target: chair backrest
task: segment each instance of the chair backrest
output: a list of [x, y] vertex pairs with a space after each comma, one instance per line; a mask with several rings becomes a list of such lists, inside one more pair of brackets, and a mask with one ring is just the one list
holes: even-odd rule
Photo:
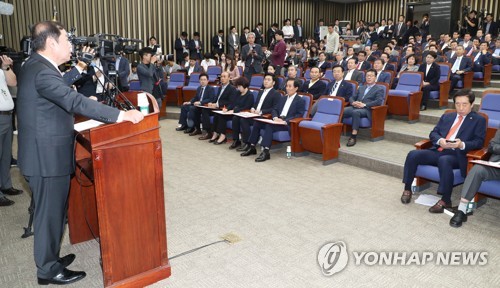
[[212, 65], [213, 66], [208, 66], [207, 71], [206, 71], [208, 75], [216, 75], [216, 76], [221, 74], [222, 72], [222, 68], [220, 66], [216, 66]]
[[445, 81], [450, 79], [450, 75], [451, 69], [450, 70], [451, 65], [448, 63], [440, 63], [438, 64], [440, 67], [440, 77], [439, 81]]
[[320, 81], [324, 82], [327, 87], [330, 82], [330, 80], [325, 78], [321, 78]]
[[129, 82], [129, 90], [134, 91], [140, 91], [141, 89], [141, 85], [140, 81], [136, 80], [133, 80]]
[[215, 94], [216, 95], [218, 95], [219, 90], [221, 86], [219, 85], [209, 85], [214, 88]]
[[188, 86], [197, 87], [201, 84], [199, 82], [200, 74], [202, 73], [197, 72], [193, 72], [190, 76]]
[[175, 72], [171, 74], [170, 77], [169, 85], [173, 85], [174, 83], [178, 86], [184, 85], [185, 81], [186, 74], [181, 72]]
[[306, 81], [305, 78], [301, 77], [297, 77], [297, 78], [301, 83], [300, 82], [300, 87], [302, 87]]
[[304, 77], [306, 80], [310, 80], [311, 79], [310, 74], [310, 70], [312, 69], [308, 68], [310, 69], [305, 70]]
[[[479, 111], [484, 113], [487, 114], [490, 119], [500, 121], [500, 90], [487, 90], [483, 92], [481, 104], [479, 110]], [[500, 127], [491, 127], [494, 128], [500, 128]]]
[[264, 79], [264, 76], [260, 74], [253, 74], [250, 81], [249, 87], [251, 88], [255, 88], [259, 89], [262, 87]]
[[285, 77], [281, 75], [277, 76], [276, 75], [277, 87], [281, 87], [283, 83], [283, 82], [285, 79]]
[[352, 86], [353, 95], [355, 95], [357, 91], [358, 87], [358, 83], [356, 81], [350, 80], [344, 80]]
[[421, 90], [422, 89], [423, 73], [421, 72], [402, 72], [399, 78], [398, 84], [395, 90], [400, 90], [412, 92], [416, 92]]
[[302, 68], [297, 68], [297, 76], [295, 77], [302, 77]]
[[323, 77], [331, 81], [335, 80], [334, 79], [333, 74], [333, 70], [331, 69], [327, 69], [325, 72]]
[[241, 66], [237, 66], [237, 67], [239, 71], [239, 73], [242, 77], [243, 75], [243, 68]]
[[332, 97], [323, 97], [318, 100], [317, 105], [317, 111], [312, 120], [312, 121], [326, 124], [337, 123], [341, 120], [343, 111], [343, 102], [344, 104], [343, 98], [337, 97], [339, 98]]
[[299, 92], [298, 95], [302, 97], [304, 99], [305, 105], [305, 110], [303, 116], [305, 118], [307, 118], [310, 113], [310, 110], [312, 105], [313, 95], [309, 93], [305, 93]]
[[382, 105], [386, 105], [387, 99], [388, 99], [388, 95], [390, 88], [388, 84], [383, 82], [377, 82], [376, 85], [380, 87], [384, 90], [384, 104]]
[[258, 95], [260, 91], [259, 89], [255, 88], [250, 88], [248, 89], [252, 92], [253, 96], [253, 100], [255, 100], [252, 102], [256, 103]]

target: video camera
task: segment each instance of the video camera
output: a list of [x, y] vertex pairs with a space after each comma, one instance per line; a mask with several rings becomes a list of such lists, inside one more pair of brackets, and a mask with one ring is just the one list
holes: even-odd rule
[[464, 18], [467, 17], [470, 11], [470, 8], [472, 7], [468, 6], [463, 6], [462, 9], [462, 14]]

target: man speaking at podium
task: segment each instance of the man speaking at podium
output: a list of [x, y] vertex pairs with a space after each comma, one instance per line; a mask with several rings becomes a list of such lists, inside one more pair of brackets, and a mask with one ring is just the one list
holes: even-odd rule
[[60, 23], [45, 21], [34, 25], [31, 32], [32, 42], [34, 52], [21, 69], [18, 88], [18, 118], [19, 128], [18, 141], [19, 147], [18, 164], [32, 191], [35, 206], [34, 217], [34, 256], [37, 269], [38, 283], [42, 285], [53, 284], [69, 284], [86, 277], [86, 273], [65, 269], [76, 258], [73, 253], [59, 259], [59, 251], [64, 230], [70, 181], [70, 176], [74, 171], [74, 121], [73, 114], [78, 114], [107, 123], [126, 121], [137, 123], [143, 119], [143, 115], [137, 110], [123, 111], [98, 103], [71, 89], [64, 81], [57, 67], [71, 59], [71, 47], [66, 30]]

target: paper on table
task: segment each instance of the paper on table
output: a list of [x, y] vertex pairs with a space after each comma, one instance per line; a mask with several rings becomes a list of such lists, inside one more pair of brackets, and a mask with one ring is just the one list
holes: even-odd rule
[[282, 122], [276, 122], [270, 119], [260, 118], [258, 119], [254, 119], [257, 121], [263, 122], [275, 125], [281, 125], [286, 126], [287, 124], [288, 123], [284, 121]]
[[78, 123], [74, 124], [74, 130], [78, 131], [79, 132], [90, 129], [96, 127], [106, 123], [94, 120], [89, 120]]
[[480, 160], [471, 160], [472, 163], [476, 163], [482, 165], [498, 168], [500, 168], [500, 162], [496, 162]]
[[425, 194], [421, 194], [415, 201], [416, 204], [420, 204], [425, 206], [429, 206], [430, 207], [435, 205], [441, 198], [434, 195]]
[[240, 112], [238, 113], [234, 113], [234, 115], [244, 118], [253, 118], [258, 117], [261, 115], [249, 112]]
[[213, 109], [211, 110], [219, 109], [215, 107], [210, 107], [203, 105], [195, 105], [196, 107], [208, 109]]
[[228, 111], [224, 112], [221, 110], [217, 110], [212, 112], [224, 115], [232, 115], [235, 113]]

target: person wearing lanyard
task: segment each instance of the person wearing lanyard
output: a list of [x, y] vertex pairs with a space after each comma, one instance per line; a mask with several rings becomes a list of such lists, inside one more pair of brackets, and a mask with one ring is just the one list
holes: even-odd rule
[[7, 86], [13, 87], [17, 85], [17, 81], [16, 76], [11, 68], [13, 61], [8, 56], [2, 55], [0, 57], [1, 61], [0, 82], [0, 162], [0, 206], [9, 206], [14, 204], [15, 202], [5, 197], [5, 195], [19, 195], [24, 191], [13, 188], [12, 185], [10, 173], [12, 154], [12, 139], [13, 135], [12, 120], [12, 115], [14, 107], [14, 102]]

